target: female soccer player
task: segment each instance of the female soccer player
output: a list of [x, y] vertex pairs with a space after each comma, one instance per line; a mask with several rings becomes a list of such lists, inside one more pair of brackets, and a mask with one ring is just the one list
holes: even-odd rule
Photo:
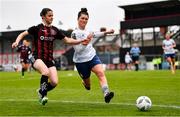
[[[36, 26], [34, 26], [30, 27], [27, 31], [25, 31], [18, 35], [17, 39], [16, 40], [12, 45], [13, 48], [17, 46], [20, 40], [22, 40], [25, 36], [29, 34], [33, 36], [34, 38], [33, 43], [34, 41], [34, 49], [32, 57], [30, 58], [33, 66], [36, 70], [40, 72], [41, 75], [40, 88], [38, 92], [40, 100], [39, 100], [42, 105], [44, 105], [46, 104], [48, 100], [47, 96], [47, 92], [55, 88], [58, 83], [58, 81], [57, 70], [56, 70], [54, 61], [53, 56], [53, 41], [56, 39], [63, 39], [64, 42], [68, 44], [78, 44], [82, 43], [83, 44], [87, 44], [89, 39], [85, 39], [77, 40], [70, 38], [66, 37], [59, 29], [54, 26], [51, 25], [51, 24], [53, 20], [53, 12], [51, 9], [47, 8], [43, 8], [40, 14], [40, 15], [42, 19], [42, 23]], [[48, 82], [48, 77], [49, 79], [50, 82]]]
[[168, 32], [165, 36], [165, 40], [163, 40], [163, 42], [162, 47], [164, 51], [165, 57], [167, 61], [170, 65], [171, 70], [172, 74], [175, 74], [175, 68], [176, 70], [175, 65], [175, 52], [174, 47], [176, 47], [176, 44], [174, 40], [172, 39], [171, 38], [171, 34], [169, 33]]
[[31, 50], [29, 46], [29, 44], [27, 40], [23, 40], [23, 44], [18, 46], [18, 47], [17, 51], [20, 52], [20, 60], [22, 67], [22, 71], [21, 69], [22, 74], [22, 78], [24, 78], [24, 73], [27, 69], [28, 71], [29, 66], [30, 68], [30, 63], [29, 58], [28, 58], [32, 51]]
[[[73, 58], [73, 60], [75, 63], [77, 69], [81, 78], [82, 78], [82, 82], [84, 86], [87, 90], [90, 90], [90, 79], [91, 71], [95, 73], [99, 80], [100, 85], [102, 90], [104, 94], [105, 102], [108, 103], [110, 102], [114, 95], [114, 93], [109, 91], [107, 80], [104, 72], [103, 69], [101, 62], [99, 58], [96, 54], [96, 52], [92, 45], [91, 40], [88, 40], [91, 42], [87, 45], [81, 45], [83, 44], [75, 45], [73, 46], [75, 51]], [[78, 14], [78, 19], [77, 17], [78, 22], [78, 26], [72, 33], [72, 38], [79, 40], [82, 38], [87, 38], [88, 36], [93, 37], [104, 36], [102, 35], [114, 33], [114, 30], [112, 30], [104, 32], [91, 32], [89, 31], [85, 28], [89, 18], [89, 15], [86, 8], [81, 8], [81, 10]], [[90, 39], [92, 39], [91, 37]]]

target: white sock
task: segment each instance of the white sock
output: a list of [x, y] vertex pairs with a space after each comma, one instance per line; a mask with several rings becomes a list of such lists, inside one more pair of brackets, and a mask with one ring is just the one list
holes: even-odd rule
[[102, 90], [105, 97], [108, 92], [109, 94], [109, 89], [107, 84], [106, 84], [102, 86]]

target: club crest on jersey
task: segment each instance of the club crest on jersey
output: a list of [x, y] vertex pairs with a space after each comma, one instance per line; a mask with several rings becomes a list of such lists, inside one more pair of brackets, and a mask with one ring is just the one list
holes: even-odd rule
[[46, 34], [44, 35], [48, 35], [48, 34], [47, 30], [42, 29], [42, 33], [43, 32]]
[[56, 35], [56, 31], [54, 29], [50, 29], [51, 35]]
[[47, 32], [47, 30], [42, 29], [42, 32]]

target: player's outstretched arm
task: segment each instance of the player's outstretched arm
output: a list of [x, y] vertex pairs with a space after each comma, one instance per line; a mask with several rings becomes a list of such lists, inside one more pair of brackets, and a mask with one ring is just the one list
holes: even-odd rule
[[109, 34], [113, 34], [114, 32], [114, 30], [112, 29], [109, 30], [104, 32], [106, 34], [104, 35]]
[[93, 32], [92, 36], [93, 34], [93, 37], [98, 38], [104, 36], [108, 34], [113, 34], [114, 32], [114, 30], [113, 29], [109, 29], [111, 30], [101, 32], [97, 31], [99, 32]]
[[89, 38], [85, 39], [76, 40], [76, 39], [66, 37], [63, 39], [66, 44], [78, 45], [78, 44], [82, 43], [83, 45], [87, 45], [88, 44], [90, 39]]
[[20, 33], [16, 39], [15, 42], [12, 43], [12, 48], [13, 48], [17, 47], [19, 43], [25, 36], [29, 34], [28, 31], [23, 31], [25, 32]]

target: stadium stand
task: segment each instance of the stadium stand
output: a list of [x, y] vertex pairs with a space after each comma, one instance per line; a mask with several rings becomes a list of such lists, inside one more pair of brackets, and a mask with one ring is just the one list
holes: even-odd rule
[[[120, 6], [119, 7], [124, 9], [125, 13], [125, 21], [121, 21], [120, 24], [121, 27], [120, 32], [121, 41], [120, 54], [120, 60], [123, 64], [124, 60], [124, 57], [125, 53], [129, 50], [133, 43], [137, 42], [142, 51], [142, 55], [145, 56], [146, 61], [152, 61], [154, 57], [161, 56], [164, 62], [162, 46], [162, 41], [164, 38], [165, 33], [169, 31], [170, 32], [174, 33], [172, 37], [175, 41], [177, 45], [177, 51], [180, 50], [180, 36], [179, 38], [180, 32], [180, 9], [179, 11], [180, 5], [180, 1], [178, 0], [170, 0], [168, 1], [155, 2], [149, 3], [139, 4]], [[178, 51], [177, 56], [177, 61], [180, 61], [180, 54]]]
[[[163, 55], [162, 45], [162, 41], [166, 32], [169, 31], [173, 33], [172, 37], [175, 41], [177, 45], [176, 50], [177, 48], [177, 61], [180, 61], [180, 4], [180, 0], [171, 0], [167, 1], [155, 2], [149, 3], [139, 4], [120, 6], [118, 7], [124, 9], [125, 13], [125, 20], [120, 22], [120, 34], [110, 35], [95, 39], [93, 43], [98, 55], [102, 61], [106, 65], [108, 69], [124, 69], [124, 57], [126, 52], [130, 50], [130, 48], [134, 42], [138, 44], [142, 52], [140, 57], [141, 65], [140, 65], [142, 69], [147, 69], [147, 65], [152, 62], [154, 58], [162, 58], [162, 65], [166, 65]], [[19, 30], [21, 31], [16, 31], [0, 32], [0, 59], [1, 71], [3, 65], [14, 64], [19, 63], [19, 55], [16, 51], [16, 49], [11, 49], [12, 42], [16, 39], [17, 35], [25, 30]], [[56, 58], [58, 70], [63, 63], [63, 69], [73, 69], [74, 64], [72, 60], [73, 53], [74, 51], [72, 47], [68, 45], [65, 45], [61, 40], [56, 40], [54, 46], [54, 57]], [[66, 35], [70, 37], [72, 29], [66, 31], [62, 30]], [[99, 31], [107, 30], [103, 26]], [[32, 38], [31, 36], [27, 36], [26, 39], [31, 40]], [[180, 64], [178, 63], [176, 68], [180, 68]], [[30, 47], [33, 47], [32, 43]], [[167, 68], [162, 66], [161, 68]]]

